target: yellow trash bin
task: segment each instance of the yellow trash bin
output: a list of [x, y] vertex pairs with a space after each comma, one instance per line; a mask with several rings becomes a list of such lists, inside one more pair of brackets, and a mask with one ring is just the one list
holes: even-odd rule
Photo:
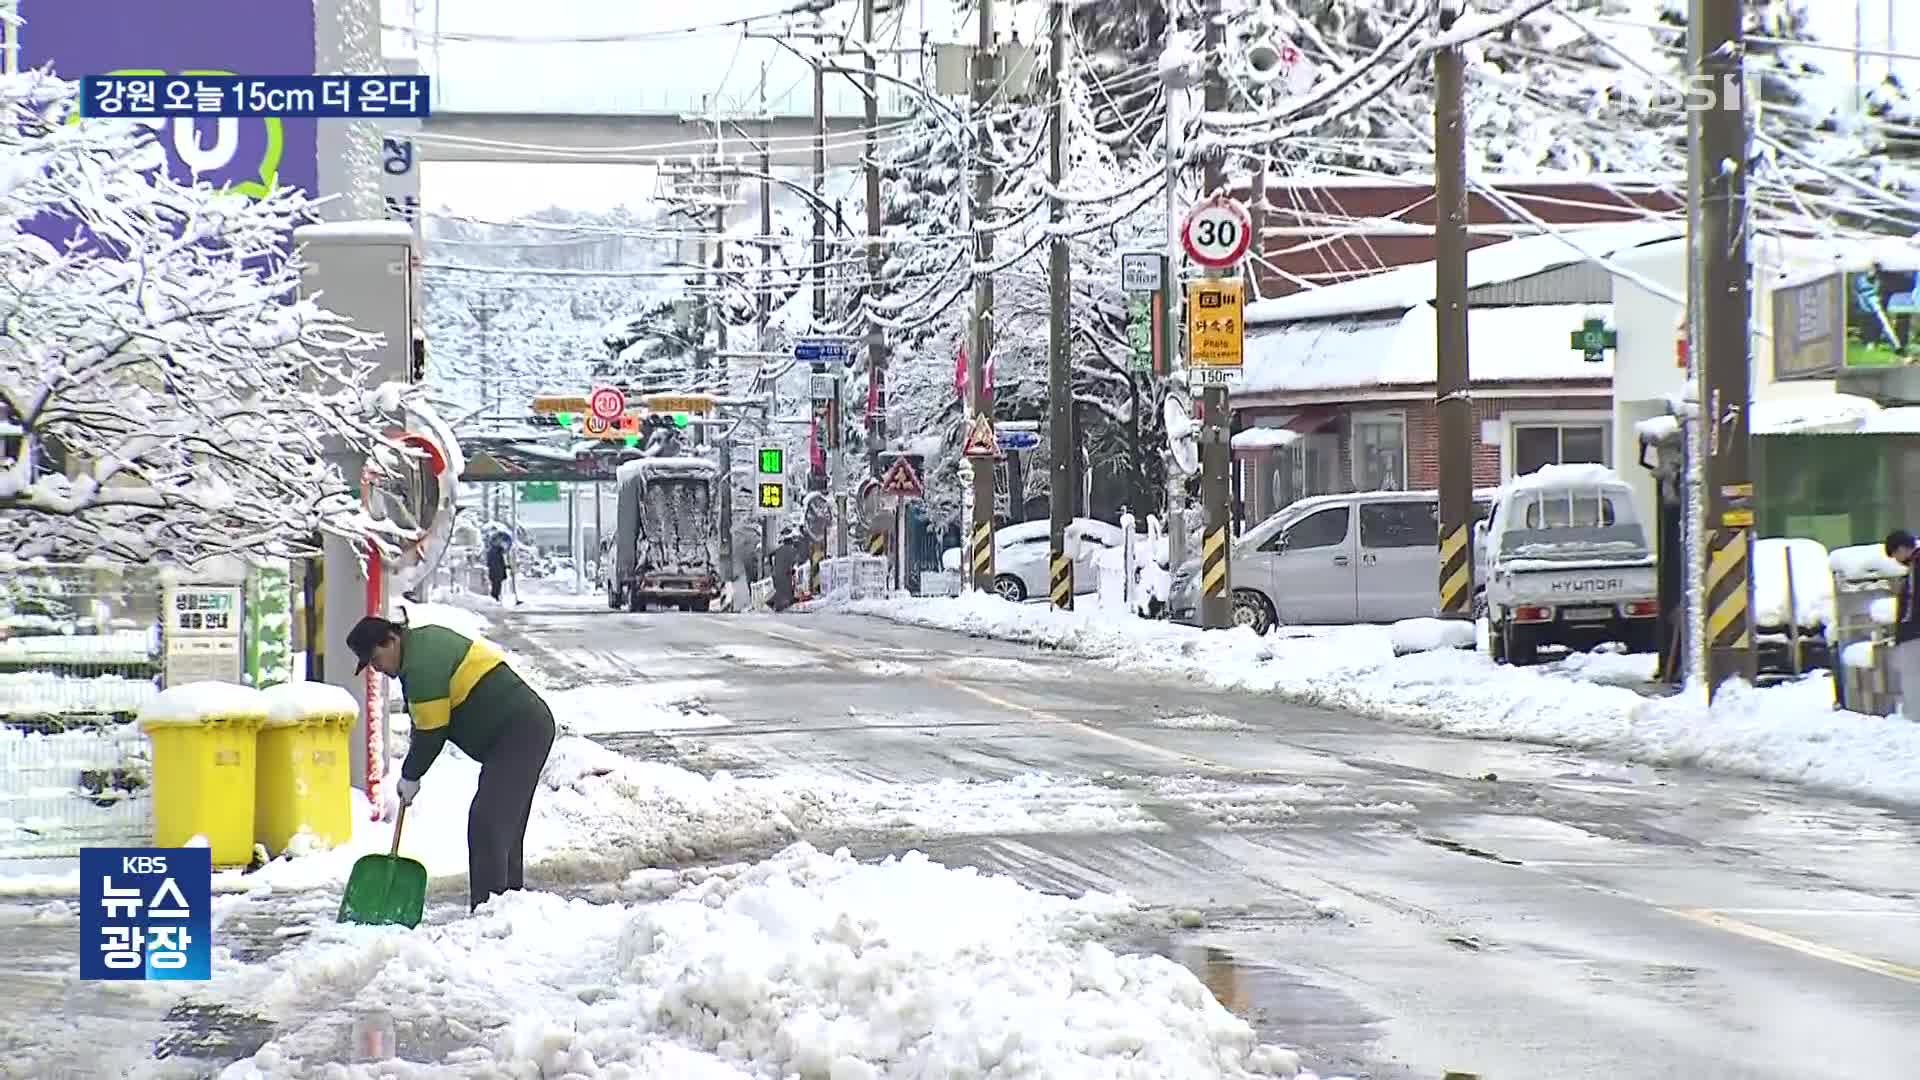
[[229, 683], [199, 682], [166, 689], [143, 708], [138, 722], [152, 745], [153, 773], [154, 841], [158, 847], [209, 846], [213, 865], [220, 867], [245, 866], [252, 860], [257, 733], [267, 718], [266, 702], [258, 690]]
[[269, 688], [262, 693], [268, 702], [268, 718], [259, 736], [254, 838], [276, 856], [292, 847], [297, 853], [330, 849], [349, 841], [352, 835], [350, 737], [359, 706], [345, 689], [330, 684], [299, 682]]

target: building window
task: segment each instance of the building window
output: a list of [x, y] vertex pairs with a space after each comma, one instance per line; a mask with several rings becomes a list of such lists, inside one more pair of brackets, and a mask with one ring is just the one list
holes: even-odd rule
[[1583, 463], [1610, 465], [1609, 426], [1605, 419], [1572, 421], [1536, 421], [1514, 422], [1511, 431], [1512, 476], [1527, 476], [1545, 465]]
[[1398, 413], [1355, 413], [1352, 422], [1352, 471], [1355, 491], [1406, 490], [1405, 416]]

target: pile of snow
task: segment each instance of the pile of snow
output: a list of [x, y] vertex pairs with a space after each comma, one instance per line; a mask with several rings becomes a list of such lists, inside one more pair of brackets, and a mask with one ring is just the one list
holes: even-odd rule
[[[1245, 629], [1207, 632], [1173, 624], [1007, 603], [977, 591], [953, 599], [901, 599], [850, 604], [848, 610], [906, 622], [1076, 652], [1118, 671], [1175, 676], [1224, 688], [1271, 692], [1289, 701], [1480, 738], [1520, 740], [1597, 751], [1652, 764], [1698, 767], [1799, 783], [1869, 797], [1920, 805], [1920, 724], [1834, 710], [1831, 677], [1819, 672], [1791, 684], [1725, 694], [1710, 708], [1698, 692], [1652, 700], [1624, 686], [1595, 685], [1582, 672], [1603, 662], [1597, 658], [1527, 669], [1495, 664], [1484, 653], [1447, 649], [1396, 657], [1390, 629], [1376, 626], [1331, 627], [1306, 636], [1262, 638]], [[1650, 665], [1651, 656], [1606, 660], [1610, 674], [1627, 664]]]
[[0, 638], [0, 659], [15, 664], [81, 664], [130, 666], [151, 663], [157, 651], [157, 636], [150, 631], [123, 631], [100, 634], [48, 634]]
[[1815, 540], [1799, 538], [1765, 538], [1753, 543], [1753, 596], [1755, 624], [1759, 627], [1785, 627], [1789, 625], [1789, 598], [1791, 594], [1794, 624], [1803, 630], [1830, 627], [1835, 621], [1835, 583], [1828, 550]]
[[1471, 649], [1477, 646], [1477, 626], [1473, 621], [1432, 618], [1414, 618], [1392, 624], [1389, 631], [1393, 650], [1396, 656], [1442, 649]]
[[1035, 892], [1010, 879], [940, 866], [917, 853], [869, 864], [800, 844], [756, 865], [639, 876], [628, 885], [641, 902], [598, 904], [540, 894], [513, 894], [492, 902], [474, 917], [416, 931], [328, 925], [260, 969], [243, 969], [214, 983], [211, 992], [288, 1023], [276, 1040], [222, 1074], [232, 1080], [304, 1075], [302, 1021], [324, 1002], [335, 1011], [304, 1023], [320, 1029], [376, 1010], [398, 1027], [459, 1032], [472, 1048], [452, 1052], [463, 1074], [594, 1078], [795, 1076], [855, 1080], [889, 1076], [1032, 1079], [1302, 1076], [1295, 1051], [1259, 1043], [1250, 1026], [1223, 1008], [1189, 970], [1162, 957], [1119, 955], [1099, 939], [1138, 924], [1142, 912], [1123, 897], [1095, 894], [1072, 898]]
[[131, 679], [118, 676], [74, 677], [38, 672], [0, 673], [0, 715], [15, 716], [33, 714], [88, 713], [103, 714], [136, 712], [160, 692], [152, 679]]
[[330, 721], [358, 716], [359, 707], [354, 697], [345, 689], [331, 684], [300, 681], [277, 685], [262, 691], [267, 710], [268, 727], [289, 727], [315, 721]]
[[664, 680], [605, 686], [588, 686], [545, 694], [560, 728], [581, 735], [669, 731], [724, 727], [731, 722], [706, 707], [704, 696], [721, 685], [717, 680]]
[[1883, 544], [1876, 543], [1850, 546], [1834, 549], [1828, 558], [1833, 577], [1846, 582], [1900, 580], [1906, 573], [1906, 569], [1885, 553]]

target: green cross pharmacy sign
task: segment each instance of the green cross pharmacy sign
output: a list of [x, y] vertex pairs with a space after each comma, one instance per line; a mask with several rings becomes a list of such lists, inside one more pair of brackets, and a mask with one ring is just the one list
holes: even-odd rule
[[1617, 333], [1606, 325], [1602, 318], [1590, 317], [1583, 322], [1582, 327], [1571, 334], [1570, 346], [1573, 350], [1582, 352], [1584, 361], [1598, 363], [1604, 361], [1606, 351], [1617, 347]]

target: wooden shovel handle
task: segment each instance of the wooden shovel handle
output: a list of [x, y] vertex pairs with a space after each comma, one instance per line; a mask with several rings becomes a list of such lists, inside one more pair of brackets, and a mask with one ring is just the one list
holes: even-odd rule
[[402, 803], [399, 808], [396, 821], [392, 845], [390, 852], [390, 857], [397, 857], [398, 852], [401, 842], [402, 831], [407, 810], [407, 804]]

